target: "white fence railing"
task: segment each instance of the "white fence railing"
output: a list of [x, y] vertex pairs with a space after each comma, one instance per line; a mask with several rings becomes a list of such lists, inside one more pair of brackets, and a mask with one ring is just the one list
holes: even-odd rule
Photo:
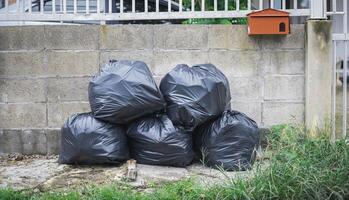
[[273, 8], [285, 10], [290, 12], [291, 16], [309, 16], [311, 12], [309, 8], [309, 0], [171, 0], [79, 0], [0, 0], [0, 21], [87, 21], [130, 20], [148, 20], [167, 19], [165, 20], [180, 19], [209, 18], [235, 18], [244, 17], [253, 10], [258, 10], [266, 8]]

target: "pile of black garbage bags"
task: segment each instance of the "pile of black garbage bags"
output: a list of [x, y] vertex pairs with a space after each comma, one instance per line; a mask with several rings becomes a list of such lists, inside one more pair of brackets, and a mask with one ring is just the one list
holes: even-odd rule
[[257, 147], [259, 143], [259, 130], [257, 124], [243, 113], [231, 110], [231, 99], [229, 83], [225, 75], [212, 64], [201, 64], [190, 67], [184, 64], [178, 65], [161, 79], [160, 88], [156, 85], [151, 72], [145, 63], [140, 61], [118, 60], [112, 60], [103, 67], [90, 81], [88, 90], [91, 113], [75, 114], [69, 117], [62, 128], [61, 144], [59, 162], [67, 164], [120, 164], [131, 158], [142, 164], [161, 165], [182, 167], [191, 164], [195, 157], [209, 166], [226, 170], [245, 170], [250, 168], [254, 161]]

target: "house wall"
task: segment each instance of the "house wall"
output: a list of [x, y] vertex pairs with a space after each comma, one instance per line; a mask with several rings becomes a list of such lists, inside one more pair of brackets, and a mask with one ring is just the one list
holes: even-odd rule
[[132, 59], [145, 61], [152, 71], [157, 82], [178, 63], [194, 64], [211, 62], [223, 71], [230, 81], [233, 109], [244, 112], [256, 121], [260, 127], [269, 127], [276, 124], [289, 123], [304, 123], [305, 63], [304, 43], [305, 43], [304, 25], [292, 25], [290, 36], [270, 36], [248, 37], [246, 26], [207, 25], [140, 25], [102, 26], [82, 25], [80, 26], [35, 26], [1, 27], [0, 34], [0, 153], [17, 152], [27, 154], [50, 154], [58, 152], [59, 144], [59, 129], [69, 115], [78, 112], [86, 112], [90, 110], [88, 102], [87, 91], [88, 83], [91, 76], [97, 72], [102, 64], [110, 59]]

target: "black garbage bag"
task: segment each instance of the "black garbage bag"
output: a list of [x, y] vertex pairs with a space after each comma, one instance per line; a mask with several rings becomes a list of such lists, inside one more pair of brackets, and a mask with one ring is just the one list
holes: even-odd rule
[[192, 161], [194, 157], [192, 134], [180, 128], [175, 127], [167, 115], [159, 114], [155, 116], [148, 116], [137, 120], [130, 124], [127, 131], [127, 134], [129, 141], [131, 157], [137, 160], [137, 162], [142, 164], [163, 165], [183, 167], [189, 165]]
[[138, 61], [120, 60], [122, 61], [112, 61], [104, 66], [98, 74], [93, 77], [89, 84], [89, 99], [92, 112], [95, 118], [113, 123], [120, 124], [126, 124], [139, 117], [164, 109], [165, 105], [165, 101], [152, 76], [152, 74], [144, 62]]
[[91, 113], [83, 113], [81, 114], [75, 114], [69, 117], [61, 129], [61, 143], [59, 159], [59, 163], [70, 164], [120, 164], [129, 158], [129, 153], [126, 134], [124, 129], [119, 126], [104, 122], [94, 118]]
[[177, 66], [171, 71], [161, 80], [160, 89], [167, 103], [167, 113], [169, 117], [175, 125], [183, 126], [187, 129], [192, 129], [206, 121], [220, 115], [225, 110], [230, 109], [230, 102], [231, 98], [230, 93], [229, 83], [225, 75], [212, 64], [202, 64], [191, 67], [183, 64]]
[[220, 117], [206, 124], [200, 126], [196, 129], [194, 134], [195, 144], [195, 150], [203, 162], [209, 166], [226, 170], [245, 170], [250, 169], [255, 159], [256, 154], [256, 150], [259, 144], [259, 130], [256, 122], [245, 115], [237, 111], [225, 111]]

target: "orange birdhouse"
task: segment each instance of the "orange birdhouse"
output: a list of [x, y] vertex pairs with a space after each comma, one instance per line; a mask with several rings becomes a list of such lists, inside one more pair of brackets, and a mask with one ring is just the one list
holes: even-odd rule
[[264, 10], [253, 12], [247, 15], [248, 17], [248, 34], [251, 35], [286, 35], [290, 33], [290, 22], [289, 13], [287, 12], [274, 9], [264, 9]]

